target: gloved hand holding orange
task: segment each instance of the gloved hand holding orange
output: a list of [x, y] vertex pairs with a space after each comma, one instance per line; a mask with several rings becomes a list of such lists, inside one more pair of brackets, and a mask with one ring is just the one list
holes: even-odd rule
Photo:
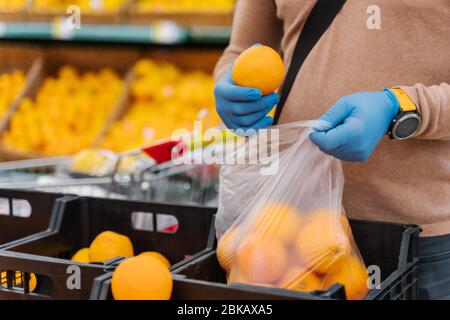
[[215, 86], [216, 108], [218, 113], [227, 127], [231, 129], [241, 129], [245, 131], [249, 129], [260, 129], [270, 126], [273, 122], [273, 118], [267, 115], [279, 101], [278, 94], [274, 92], [280, 87], [284, 77], [284, 65], [280, 56], [276, 51], [269, 47], [260, 45], [256, 45], [246, 50], [239, 56], [221, 79]]

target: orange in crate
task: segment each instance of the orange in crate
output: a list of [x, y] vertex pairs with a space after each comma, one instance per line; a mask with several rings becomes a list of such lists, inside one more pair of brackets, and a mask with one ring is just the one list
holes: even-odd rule
[[155, 258], [159, 261], [165, 266], [169, 269], [170, 269], [171, 265], [170, 261], [165, 257], [161, 254], [157, 252], [153, 251], [147, 251], [149, 252], [144, 252], [139, 255], [140, 256], [149, 256]]
[[294, 266], [287, 271], [279, 283], [280, 286], [284, 288], [299, 291], [303, 291], [308, 292], [322, 289], [322, 281], [319, 276], [303, 267], [299, 266]]
[[235, 257], [237, 247], [237, 243], [235, 243], [235, 239], [236, 229], [231, 226], [225, 233], [219, 241], [216, 252], [218, 260], [223, 269], [228, 273], [231, 269], [232, 264]]
[[282, 242], [274, 238], [270, 239], [254, 237], [255, 236], [250, 235], [243, 241], [236, 254], [236, 263], [233, 268], [236, 266], [241, 278], [247, 279], [249, 283], [256, 284], [274, 284], [283, 274], [287, 267], [288, 261], [288, 254]]
[[141, 255], [136, 257], [130, 258], [120, 263], [112, 276], [111, 287], [114, 299], [119, 300], [169, 300], [172, 292], [173, 284], [172, 278], [168, 268], [161, 263], [157, 258], [146, 255]]
[[297, 254], [308, 268], [320, 274], [325, 274], [332, 268], [340, 264], [344, 261], [347, 254], [351, 252], [351, 247], [349, 239], [349, 233], [350, 229], [347, 218], [339, 213], [332, 213], [327, 210], [320, 210], [311, 214], [297, 236], [296, 245]]
[[349, 255], [350, 256], [346, 256], [344, 262], [339, 266], [331, 270], [329, 274], [325, 278], [324, 284], [324, 288], [328, 288], [332, 285], [338, 283], [344, 285], [347, 299], [352, 300], [361, 300], [367, 295], [368, 291], [368, 274], [366, 269], [364, 265], [361, 260], [357, 257]]
[[110, 231], [106, 231], [99, 234], [94, 240], [91, 244], [89, 251], [89, 260], [92, 262], [104, 262], [108, 260], [112, 259], [116, 257], [129, 257], [134, 255], [133, 246], [129, 238], [123, 235]]
[[249, 229], [249, 233], [254, 233], [256, 236], [269, 238], [274, 237], [280, 240], [284, 244], [288, 244], [295, 241], [296, 236], [300, 229], [302, 220], [300, 215], [297, 210], [288, 204], [274, 202], [266, 205], [260, 210], [258, 212]]

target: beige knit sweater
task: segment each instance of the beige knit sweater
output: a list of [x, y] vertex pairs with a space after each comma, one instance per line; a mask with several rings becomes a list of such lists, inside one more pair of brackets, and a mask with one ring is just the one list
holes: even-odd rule
[[[363, 163], [343, 163], [346, 181], [344, 196], [344, 205], [349, 216], [355, 218], [419, 224], [423, 229], [423, 237], [450, 233], [450, 0], [349, 0], [331, 27], [313, 50], [299, 73], [281, 116], [280, 123], [308, 119], [316, 119], [340, 97], [359, 91], [372, 91], [398, 85], [402, 86], [419, 106], [423, 121], [420, 129], [414, 138], [406, 141], [392, 141], [385, 137], [369, 160]], [[284, 54], [285, 64], [289, 65], [298, 35], [316, 0], [238, 0], [231, 42], [216, 68], [216, 77], [222, 75], [232, 61], [245, 49], [257, 42], [277, 48]], [[377, 5], [380, 10], [381, 29], [368, 28], [367, 21], [373, 23], [374, 12], [367, 9], [372, 5]]]

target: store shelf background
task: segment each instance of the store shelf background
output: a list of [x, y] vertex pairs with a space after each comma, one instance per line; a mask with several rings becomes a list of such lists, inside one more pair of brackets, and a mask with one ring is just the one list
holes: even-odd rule
[[33, 0], [28, 0], [23, 8], [18, 11], [0, 9], [0, 39], [37, 40], [53, 40], [103, 42], [133, 43], [140, 44], [188, 44], [192, 43], [226, 45], [230, 39], [233, 11], [181, 11], [177, 12], [153, 11], [137, 11], [133, 1], [127, 1], [117, 11], [109, 12], [81, 12], [80, 20], [81, 24], [81, 29], [69, 29], [66, 25], [66, 21], [71, 14], [59, 11], [45, 11], [33, 9]]

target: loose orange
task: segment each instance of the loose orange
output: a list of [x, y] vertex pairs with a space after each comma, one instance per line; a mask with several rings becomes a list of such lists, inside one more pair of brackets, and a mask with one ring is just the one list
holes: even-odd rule
[[335, 269], [331, 270], [329, 275], [326, 276], [324, 283], [324, 288], [328, 288], [332, 285], [338, 283], [344, 285], [347, 299], [352, 300], [361, 300], [367, 295], [368, 291], [368, 286], [367, 282], [368, 278], [368, 274], [366, 269], [364, 265], [360, 259], [351, 255], [346, 256], [343, 264]]
[[287, 267], [288, 255], [286, 250], [281, 241], [277, 240], [276, 238], [270, 239], [259, 238], [252, 236], [248, 236], [242, 243], [242, 244], [238, 249], [236, 255], [236, 260], [237, 272], [242, 274], [240, 278], [248, 279], [248, 282], [254, 284], [273, 284], [282, 276]]
[[235, 240], [236, 228], [230, 227], [225, 233], [219, 241], [216, 252], [218, 260], [223, 269], [227, 272], [231, 271], [231, 267], [234, 260], [238, 243]]
[[170, 269], [171, 265], [170, 261], [165, 257], [161, 254], [155, 251], [147, 251], [149, 252], [144, 252], [139, 255], [140, 256], [150, 256], [155, 258], [160, 261], [163, 265]]
[[129, 238], [123, 235], [110, 231], [106, 231], [99, 234], [94, 240], [91, 244], [89, 252], [89, 260], [92, 262], [104, 262], [108, 260], [112, 259], [116, 257], [130, 257], [134, 255], [133, 246]]
[[82, 248], [75, 253], [71, 259], [73, 261], [83, 263], [89, 263], [90, 261], [89, 255], [90, 256], [89, 252], [89, 248]]
[[263, 95], [267, 95], [277, 90], [283, 81], [284, 75], [284, 64], [280, 55], [273, 49], [267, 46], [254, 46], [241, 53], [234, 63], [232, 70], [232, 79], [237, 85], [260, 89]]
[[173, 285], [173, 281], [170, 273], [167, 267], [162, 264], [156, 257], [142, 255], [124, 260], [116, 269], [113, 274], [111, 284], [112, 293], [115, 300], [170, 300]]
[[322, 282], [320, 278], [313, 272], [303, 267], [299, 266], [293, 266], [288, 270], [282, 278], [279, 283], [281, 287], [288, 289], [299, 291], [304, 291], [308, 292], [322, 289]]
[[319, 210], [308, 217], [306, 222], [299, 232], [296, 242], [297, 253], [303, 262], [312, 270], [320, 274], [326, 274], [333, 266], [341, 264], [345, 256], [352, 250], [346, 229], [350, 227], [343, 227], [341, 221], [348, 221], [341, 218], [345, 216], [335, 213], [331, 213], [326, 210]]
[[249, 233], [255, 233], [255, 236], [269, 239], [275, 237], [282, 241], [285, 245], [295, 241], [296, 236], [300, 230], [301, 224], [301, 216], [296, 209], [289, 205], [284, 203], [279, 203], [273, 202], [267, 204], [260, 210], [259, 210], [250, 227]]

